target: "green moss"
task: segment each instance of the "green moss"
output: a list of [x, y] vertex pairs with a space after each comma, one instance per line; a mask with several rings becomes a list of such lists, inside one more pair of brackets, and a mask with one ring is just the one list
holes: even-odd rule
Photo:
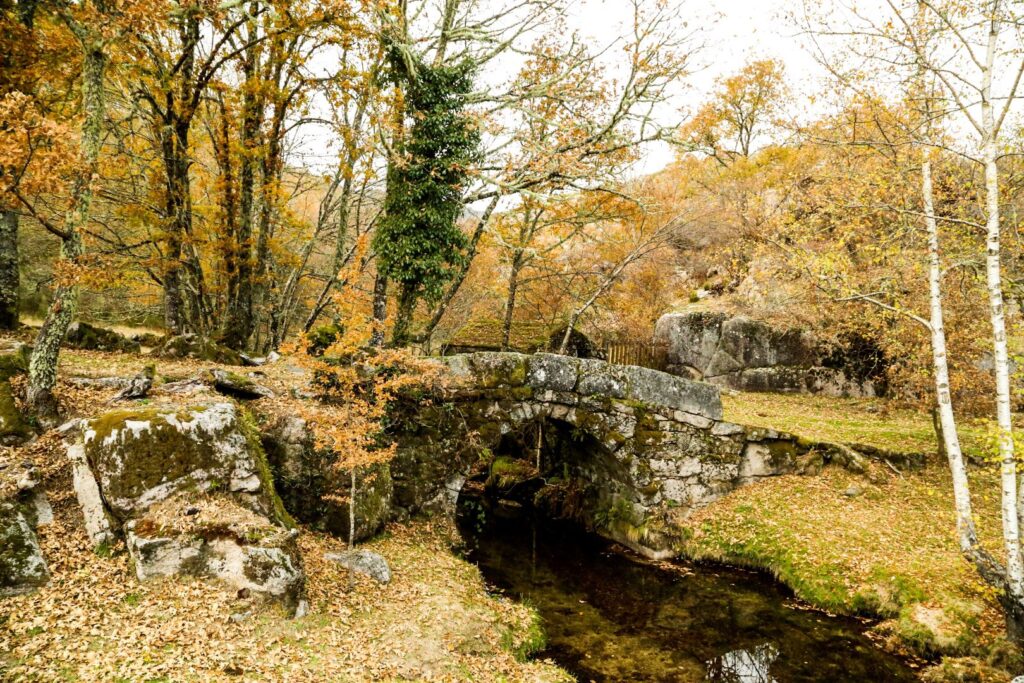
[[153, 353], [159, 357], [178, 358], [190, 358], [228, 365], [243, 365], [241, 356], [238, 352], [226, 347], [211, 340], [191, 335], [183, 335], [167, 339], [161, 347]]
[[775, 441], [770, 441], [765, 444], [774, 463], [781, 463], [794, 460], [802, 453], [797, 444], [789, 440], [777, 440]]
[[30, 438], [33, 433], [32, 427], [19, 410], [10, 383], [6, 381], [0, 381], [0, 442], [19, 442]]
[[295, 521], [288, 512], [276, 490], [273, 475], [260, 436], [258, 425], [252, 413], [242, 407], [238, 407], [239, 415], [239, 423], [253, 458], [262, 487], [270, 499], [274, 518], [289, 528], [295, 528]]
[[16, 376], [27, 372], [29, 359], [31, 352], [30, 347], [22, 345], [15, 351], [0, 355], [0, 382], [5, 382]]
[[618, 495], [614, 495], [604, 507], [600, 507], [592, 514], [595, 525], [606, 530], [617, 538], [624, 539], [632, 543], [639, 543], [644, 541], [650, 536], [650, 529], [646, 520], [634, 507], [629, 501]]
[[756, 522], [745, 524], [746, 538], [740, 538], [739, 534], [723, 533], [711, 524], [704, 523], [699, 541], [690, 541], [683, 544], [684, 551], [691, 556], [719, 561], [734, 565], [766, 570], [794, 590], [798, 597], [827, 610], [846, 614], [857, 613], [862, 609], [873, 614], [869, 608], [877, 602], [877, 596], [853, 594], [844, 581], [846, 568], [828, 563], [819, 566], [806, 561], [791, 549], [798, 546], [769, 532], [764, 532]]
[[543, 650], [547, 645], [547, 638], [540, 615], [535, 609], [531, 608], [531, 618], [525, 629], [521, 630], [510, 629], [504, 632], [502, 639], [502, 646], [513, 654], [518, 661], [525, 662], [533, 655]]
[[513, 356], [494, 356], [486, 355], [478, 360], [474, 367], [477, 386], [488, 389], [503, 387], [513, 387], [525, 385], [527, 377], [527, 364], [526, 359]]
[[306, 351], [309, 355], [318, 356], [322, 356], [326, 350], [340, 338], [342, 334], [342, 330], [338, 325], [331, 324], [316, 327], [306, 335]]
[[528, 462], [507, 456], [497, 456], [490, 465], [490, 473], [486, 485], [490, 487], [495, 487], [501, 489], [507, 489], [517, 484], [537, 476], [536, 468]]

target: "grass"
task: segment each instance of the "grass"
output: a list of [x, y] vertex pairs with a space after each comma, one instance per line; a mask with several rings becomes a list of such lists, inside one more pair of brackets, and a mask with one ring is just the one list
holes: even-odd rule
[[[722, 400], [726, 420], [740, 424], [777, 429], [816, 441], [862, 444], [894, 452], [933, 455], [936, 451], [936, 438], [930, 413], [918, 410], [891, 407], [886, 401], [879, 399], [849, 399], [807, 395], [788, 394], [723, 393]], [[985, 451], [985, 429], [973, 422], [961, 420], [958, 426], [964, 450], [967, 455], [980, 458]]]

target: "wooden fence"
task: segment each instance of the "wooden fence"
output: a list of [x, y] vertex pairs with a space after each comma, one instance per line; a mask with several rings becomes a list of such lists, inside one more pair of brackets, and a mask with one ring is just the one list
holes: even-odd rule
[[634, 343], [619, 343], [606, 345], [603, 350], [607, 361], [613, 364], [638, 366], [663, 371], [667, 368], [668, 348], [667, 344], [661, 344], [650, 342], [636, 342]]

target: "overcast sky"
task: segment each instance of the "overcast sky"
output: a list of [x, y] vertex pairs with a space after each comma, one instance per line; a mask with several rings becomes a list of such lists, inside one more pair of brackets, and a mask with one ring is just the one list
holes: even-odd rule
[[[681, 12], [688, 25], [680, 25], [679, 31], [689, 33], [698, 28], [705, 48], [696, 59], [701, 68], [676, 88], [657, 116], [664, 125], [681, 122], [686, 112], [695, 110], [711, 93], [716, 78], [734, 73], [751, 59], [776, 58], [785, 63], [788, 82], [793, 90], [793, 103], [806, 102], [820, 74], [812, 58], [802, 47], [798, 32], [786, 15], [787, 10], [800, 5], [799, 0], [725, 0], [721, 2], [702, 0], [665, 0]], [[626, 0], [571, 0], [570, 29], [592, 40], [595, 50], [619, 40], [631, 38], [632, 4]], [[296, 161], [327, 172], [334, 166], [336, 152], [332, 139], [321, 130], [313, 128], [305, 133], [292, 152]], [[672, 161], [674, 154], [667, 145], [659, 144], [644, 150], [644, 158], [634, 169], [639, 176], [656, 171]], [[521, 58], [510, 54], [489, 65], [490, 73], [483, 77], [498, 83], [512, 77], [521, 65]], [[622, 54], [612, 50], [606, 54], [613, 63]], [[324, 63], [328, 72], [334, 65]], [[509, 0], [493, 0], [501, 5]]]
[[[708, 2], [701, 0], [667, 0], [680, 7], [696, 26], [701, 26], [706, 48], [700, 60], [705, 67], [690, 79], [689, 87], [679, 89], [672, 106], [679, 109], [695, 109], [711, 92], [716, 78], [734, 73], [752, 59], [773, 58], [781, 60], [786, 66], [787, 79], [797, 95], [812, 93], [822, 75], [813, 59], [804, 48], [797, 29], [786, 15], [801, 3], [790, 0], [728, 0], [721, 2]], [[577, 6], [573, 16], [574, 28], [591, 37], [600, 45], [630, 33], [629, 24], [632, 16], [630, 4], [621, 0], [577, 0]], [[672, 151], [665, 146], [656, 146], [646, 151], [646, 158], [638, 169], [641, 174], [658, 170], [672, 160]]]

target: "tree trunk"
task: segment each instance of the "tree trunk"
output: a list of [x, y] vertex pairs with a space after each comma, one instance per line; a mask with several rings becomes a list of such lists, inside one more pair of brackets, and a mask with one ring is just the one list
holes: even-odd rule
[[183, 334], [188, 327], [184, 293], [183, 267], [184, 263], [184, 240], [191, 232], [191, 215], [190, 184], [187, 153], [188, 137], [188, 127], [181, 120], [164, 125], [161, 134], [162, 152], [167, 184], [166, 189], [165, 212], [169, 223], [165, 241], [166, 249], [164, 256], [166, 263], [164, 275], [164, 293], [165, 325], [169, 334]]
[[[81, 141], [83, 171], [75, 181], [72, 191], [71, 204], [65, 216], [60, 260], [74, 264], [85, 251], [79, 229], [88, 221], [93, 195], [93, 180], [97, 174], [105, 112], [103, 88], [107, 58], [97, 36], [87, 34], [83, 39], [82, 93], [84, 116]], [[38, 334], [29, 364], [29, 380], [27, 399], [30, 408], [45, 427], [54, 424], [58, 415], [58, 405], [53, 393], [56, 382], [58, 357], [62, 341], [77, 311], [78, 297], [78, 284], [72, 280], [58, 284], [43, 324]]]
[[392, 334], [391, 345], [397, 348], [406, 347], [410, 342], [410, 332], [418, 299], [413, 285], [403, 284], [400, 290]]
[[349, 512], [349, 535], [348, 542], [349, 550], [353, 550], [355, 545], [356, 525], [356, 504], [357, 482], [357, 468], [353, 465], [350, 471], [350, 489]]
[[230, 348], [244, 350], [253, 332], [253, 287], [252, 244], [254, 209], [255, 157], [260, 122], [255, 90], [255, 47], [250, 47], [242, 67], [246, 76], [243, 98], [241, 139], [242, 151], [239, 166], [239, 214], [235, 241], [227, 247], [233, 251], [236, 267], [228, 287], [229, 295], [224, 325], [221, 334], [221, 342]]
[[502, 333], [502, 350], [508, 351], [510, 347], [510, 341], [512, 324], [514, 315], [514, 310], [518, 286], [518, 276], [522, 265], [523, 249], [516, 249], [514, 253], [511, 265]]
[[947, 459], [952, 477], [958, 536], [961, 551], [973, 557], [977, 543], [967, 472], [960, 445], [950, 391], [941, 282], [941, 264], [937, 221], [934, 210], [932, 171], [931, 162], [926, 158], [922, 165], [922, 195], [928, 239], [929, 275], [930, 328], [936, 398], [936, 407], [938, 430], [941, 436], [941, 449]]
[[383, 345], [385, 334], [385, 328], [387, 313], [387, 295], [388, 281], [386, 276], [378, 272], [374, 283], [373, 315], [374, 329], [371, 336], [370, 345], [373, 347], [378, 348]]
[[996, 141], [990, 137], [984, 146], [987, 224], [986, 277], [989, 297], [990, 319], [993, 335], [993, 349], [996, 392], [996, 414], [999, 433], [999, 454], [1001, 466], [1003, 534], [1007, 557], [1007, 589], [1010, 596], [1024, 603], [1024, 567], [1022, 563], [1020, 543], [1020, 524], [1018, 508], [1017, 472], [1013, 436], [1009, 359], [1001, 277], [1001, 230], [999, 210], [999, 191]]
[[13, 330], [17, 328], [19, 323], [19, 287], [20, 283], [18, 249], [19, 214], [13, 210], [3, 210], [0, 214], [0, 330]]

